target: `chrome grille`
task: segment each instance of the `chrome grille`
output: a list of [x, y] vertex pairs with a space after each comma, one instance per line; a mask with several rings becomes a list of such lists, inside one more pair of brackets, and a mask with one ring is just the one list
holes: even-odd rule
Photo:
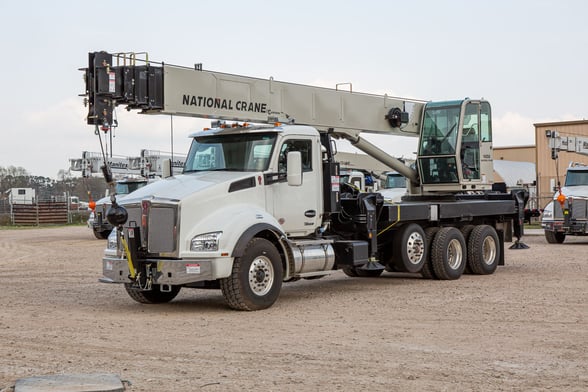
[[147, 247], [147, 252], [152, 256], [165, 256], [170, 257], [177, 256], [178, 247], [177, 244], [178, 204], [151, 202], [149, 207], [146, 231], [142, 226], [142, 209], [141, 204], [136, 203], [124, 205], [129, 217], [124, 227], [140, 227], [141, 244]]
[[[574, 219], [584, 220], [588, 218], [588, 200], [584, 199], [580, 199], [574, 198], [572, 201], [571, 210], [572, 208], [572, 214], [571, 218]], [[563, 219], [564, 215], [563, 216], [563, 211], [560, 204], [556, 200], [554, 203], [554, 217], [556, 218]], [[568, 206], [569, 201], [566, 201], [566, 206]]]
[[148, 223], [148, 253], [171, 253], [176, 251], [176, 233], [177, 235], [176, 225], [177, 219], [176, 214], [177, 208], [172, 205], [152, 205], [150, 209]]

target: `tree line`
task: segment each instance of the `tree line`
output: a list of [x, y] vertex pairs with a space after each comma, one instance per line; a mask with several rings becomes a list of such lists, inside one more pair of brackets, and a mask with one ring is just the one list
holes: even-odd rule
[[5, 199], [8, 191], [12, 188], [33, 188], [36, 192], [36, 196], [38, 200], [49, 200], [53, 197], [68, 195], [69, 196], [78, 196], [81, 201], [89, 201], [90, 194], [93, 200], [97, 200], [105, 196], [106, 184], [102, 177], [97, 177], [85, 178], [72, 176], [70, 172], [63, 169], [59, 171], [56, 179], [40, 176], [31, 175], [25, 168], [12, 166], [4, 167], [0, 167], [0, 200]]

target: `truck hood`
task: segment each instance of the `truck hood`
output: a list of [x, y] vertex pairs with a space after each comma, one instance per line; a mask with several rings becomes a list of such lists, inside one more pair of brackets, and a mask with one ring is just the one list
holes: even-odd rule
[[206, 189], [214, 187], [220, 184], [226, 184], [227, 189], [230, 184], [241, 179], [253, 177], [258, 173], [251, 172], [198, 172], [179, 175], [161, 180], [145, 186], [133, 192], [125, 197], [123, 204], [132, 203], [145, 199], [151, 198], [178, 201], [182, 200]]
[[377, 191], [383, 196], [385, 200], [393, 202], [400, 202], [403, 196], [407, 194], [407, 189], [405, 188], [384, 188]]
[[[588, 185], [577, 185], [579, 186], [563, 187], [562, 188], [562, 192], [565, 197], [581, 197], [588, 198]], [[554, 199], [557, 199], [559, 192], [555, 192], [554, 197]]]

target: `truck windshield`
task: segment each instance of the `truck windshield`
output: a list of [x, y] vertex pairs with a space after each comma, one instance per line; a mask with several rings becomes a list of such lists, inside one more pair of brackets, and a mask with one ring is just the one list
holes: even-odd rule
[[588, 170], [583, 171], [577, 170], [568, 170], [566, 176], [565, 183], [565, 187], [574, 186], [588, 185]]
[[422, 156], [433, 155], [450, 155], [455, 153], [455, 148], [458, 137], [457, 127], [459, 121], [461, 106], [446, 106], [444, 107], [437, 107], [427, 108], [424, 115], [424, 120], [419, 154]]
[[184, 173], [200, 171], [264, 171], [268, 168], [271, 155], [276, 138], [275, 133], [250, 133], [248, 134], [230, 134], [196, 137], [193, 140], [186, 162], [184, 169]]
[[144, 186], [148, 182], [120, 182], [116, 184], [116, 193], [119, 195], [125, 195], [130, 193]]
[[458, 127], [460, 116], [461, 106], [461, 102], [454, 104], [449, 105], [441, 103], [427, 105], [424, 115], [423, 125], [419, 148], [419, 161], [421, 181], [423, 184], [444, 183], [455, 183], [459, 182], [458, 175], [456, 149], [459, 133]]
[[388, 189], [391, 188], [405, 188], [406, 186], [406, 178], [400, 175], [389, 175], [391, 174], [387, 175], [386, 182], [384, 188]]

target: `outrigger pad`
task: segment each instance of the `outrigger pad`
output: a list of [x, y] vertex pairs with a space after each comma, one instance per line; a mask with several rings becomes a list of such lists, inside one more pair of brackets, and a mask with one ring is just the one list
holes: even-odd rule
[[516, 240], [514, 244], [509, 247], [509, 249], [529, 249], [530, 247], [519, 240]]
[[381, 271], [379, 270], [384, 270], [385, 268], [383, 265], [378, 262], [371, 261], [367, 263], [360, 267], [357, 268], [360, 270], [370, 270], [374, 271], [376, 270]]

